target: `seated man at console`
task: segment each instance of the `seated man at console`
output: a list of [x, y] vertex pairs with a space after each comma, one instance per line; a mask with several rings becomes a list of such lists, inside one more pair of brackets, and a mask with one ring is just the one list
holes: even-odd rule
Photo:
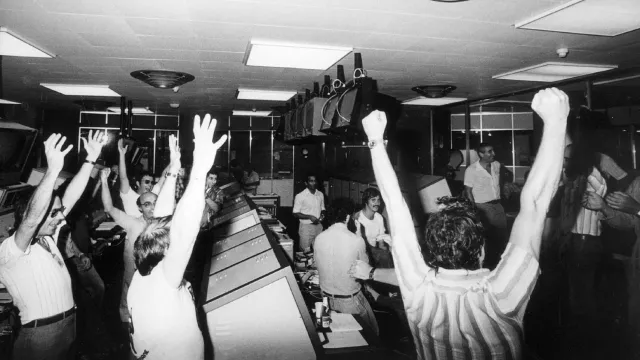
[[[217, 150], [226, 140], [226, 134], [214, 144], [212, 140], [217, 121], [207, 114], [201, 123], [199, 115], [194, 118], [194, 143], [193, 164], [188, 185], [172, 217], [154, 218], [135, 241], [134, 248], [135, 263], [138, 271], [134, 275], [127, 297], [131, 321], [131, 346], [134, 356], [148, 360], [163, 359], [188, 359], [193, 360], [204, 359], [204, 341], [197, 322], [195, 305], [188, 283], [183, 279], [200, 227], [200, 219], [205, 206], [204, 191], [207, 172], [213, 164]], [[161, 191], [158, 202], [163, 201], [165, 191]], [[175, 198], [171, 192], [166, 198], [170, 201]], [[175, 186], [169, 185], [167, 189], [175, 191]]]
[[538, 262], [541, 236], [545, 218], [551, 200], [558, 186], [563, 161], [562, 157], [569, 105], [568, 98], [562, 91], [553, 88], [539, 91], [532, 101], [532, 107], [544, 121], [544, 131], [536, 160], [521, 194], [521, 210], [514, 223], [509, 243], [497, 268], [492, 271], [482, 268], [484, 253], [483, 228], [472, 208], [463, 202], [453, 202], [439, 212], [431, 215], [426, 226], [424, 258], [417, 240], [409, 210], [403, 199], [398, 182], [383, 144], [383, 136], [386, 125], [386, 115], [376, 110], [363, 120], [363, 127], [369, 139], [374, 173], [389, 215], [393, 255], [398, 279], [418, 358], [423, 359], [480, 358], [486, 359], [524, 358], [523, 341], [523, 316], [540, 271]]
[[[86, 188], [95, 161], [99, 156], [107, 138], [102, 131], [94, 134], [90, 131], [88, 139], [81, 138], [87, 153], [86, 160], [61, 198], [54, 193], [55, 182], [64, 165], [64, 157], [73, 148], [72, 144], [62, 151], [66, 138], [57, 133], [52, 135], [43, 143], [48, 166], [45, 175], [31, 196], [20, 199], [16, 202], [15, 224], [16, 232], [0, 244], [0, 281], [6, 286], [20, 313], [21, 328], [13, 348], [13, 359], [75, 359], [76, 317], [70, 276], [57, 245], [59, 231], [66, 215], [70, 212]], [[73, 247], [73, 241], [66, 244]]]
[[317, 236], [315, 242], [315, 262], [318, 270], [320, 286], [324, 296], [329, 297], [329, 307], [333, 310], [343, 313], [360, 315], [363, 321], [377, 334], [378, 326], [374, 313], [363, 292], [362, 285], [350, 276], [348, 272], [351, 265], [355, 260], [369, 261], [366, 250], [364, 241], [347, 229], [347, 223], [353, 211], [353, 207], [349, 199], [339, 199], [334, 201], [330, 211], [329, 219], [332, 224], [328, 229]]

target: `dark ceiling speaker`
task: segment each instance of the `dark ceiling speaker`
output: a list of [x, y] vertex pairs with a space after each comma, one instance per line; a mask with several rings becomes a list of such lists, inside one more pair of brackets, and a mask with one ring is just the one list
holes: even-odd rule
[[99, 100], [92, 100], [89, 99], [85, 100], [78, 100], [74, 101], [74, 104], [79, 105], [83, 110], [88, 111], [106, 111], [108, 107], [114, 106], [115, 104], [114, 102]]
[[196, 78], [193, 75], [186, 73], [172, 71], [156, 70], [140, 70], [131, 72], [131, 76], [152, 86], [157, 88], [168, 89], [172, 89], [192, 81]]
[[425, 85], [421, 86], [416, 86], [411, 89], [424, 97], [431, 98], [441, 98], [446, 96], [452, 91], [456, 89], [456, 86], [450, 85]]

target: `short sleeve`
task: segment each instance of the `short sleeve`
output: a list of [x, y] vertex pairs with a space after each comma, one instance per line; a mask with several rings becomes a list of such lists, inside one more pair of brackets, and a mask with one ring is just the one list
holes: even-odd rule
[[600, 154], [600, 167], [603, 172], [609, 175], [617, 180], [620, 180], [624, 178], [628, 175], [623, 169], [619, 167], [615, 161], [606, 154]]
[[294, 204], [292, 212], [294, 213], [298, 213], [301, 211], [302, 205], [302, 198], [301, 194], [297, 194], [294, 199]]
[[466, 169], [464, 173], [464, 185], [469, 187], [473, 188], [473, 184], [474, 178], [473, 173], [474, 175], [474, 171], [472, 167], [474, 165], [469, 165]]
[[12, 235], [4, 240], [0, 245], [0, 266], [8, 266], [16, 259], [22, 256], [30, 254], [31, 249], [31, 245], [27, 246], [26, 252], [21, 251], [15, 242], [15, 235]]
[[514, 244], [509, 244], [506, 249], [499, 264], [496, 269], [492, 271], [488, 279], [489, 286], [489, 290], [495, 301], [496, 306], [504, 313], [508, 316], [512, 316], [518, 313], [528, 301], [535, 286], [536, 281], [539, 274], [539, 264], [535, 257], [528, 251]]

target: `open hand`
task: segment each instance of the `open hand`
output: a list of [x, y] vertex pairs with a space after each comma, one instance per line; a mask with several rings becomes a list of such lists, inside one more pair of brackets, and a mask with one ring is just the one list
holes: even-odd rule
[[633, 198], [629, 195], [625, 193], [621, 192], [615, 192], [607, 195], [606, 200], [607, 205], [616, 210], [622, 211], [634, 215], [640, 212], [640, 204]]
[[214, 133], [217, 123], [217, 119], [211, 119], [211, 115], [207, 114], [201, 122], [200, 116], [196, 115], [194, 119], [194, 123], [193, 127], [194, 137], [193, 169], [197, 169], [200, 171], [208, 171], [213, 165], [217, 151], [224, 143], [227, 139], [227, 135], [223, 135], [216, 143], [212, 142]]
[[365, 132], [369, 140], [382, 140], [386, 126], [387, 122], [386, 114], [383, 112], [378, 110], [374, 110], [362, 120], [362, 124]]
[[364, 280], [369, 280], [369, 275], [372, 268], [368, 263], [361, 260], [356, 260], [351, 266], [349, 271], [348, 274], [357, 279]]
[[87, 156], [85, 160], [94, 161], [100, 156], [101, 151], [103, 147], [108, 141], [108, 137], [105, 131], [96, 131], [94, 135], [93, 130], [90, 130], [87, 139], [81, 138], [85, 149], [87, 152]]
[[45, 155], [47, 160], [48, 168], [51, 171], [58, 173], [61, 171], [64, 165], [64, 157], [70, 152], [74, 145], [69, 145], [62, 151], [62, 147], [66, 141], [66, 137], [61, 135], [57, 133], [53, 133], [44, 143]]
[[531, 107], [542, 119], [545, 124], [565, 124], [570, 110], [568, 96], [562, 91], [556, 88], [547, 88], [549, 89], [540, 90], [534, 97]]
[[128, 150], [128, 145], [125, 146], [122, 138], [120, 139], [119, 139], [117, 143], [118, 149], [118, 150], [121, 155], [126, 154], [126, 153]]
[[178, 139], [174, 134], [169, 136], [170, 160], [170, 165], [169, 170], [170, 168], [171, 173], [176, 173], [180, 170], [181, 166], [181, 155], [180, 148], [178, 144]]

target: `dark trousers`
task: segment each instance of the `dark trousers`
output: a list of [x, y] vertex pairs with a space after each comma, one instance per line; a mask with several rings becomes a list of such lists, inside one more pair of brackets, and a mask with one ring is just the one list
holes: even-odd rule
[[18, 360], [73, 360], [76, 356], [75, 346], [76, 330], [76, 314], [70, 316], [53, 324], [32, 328], [21, 328], [15, 343], [13, 353], [13, 359]]
[[493, 269], [497, 266], [506, 247], [508, 240], [506, 215], [503, 206], [498, 202], [494, 203], [476, 203], [479, 218], [485, 229], [485, 258], [483, 264], [483, 268]]
[[597, 320], [597, 314], [596, 273], [602, 257], [603, 248], [600, 237], [576, 234], [571, 233], [567, 241], [564, 257], [566, 261], [568, 279], [569, 301], [569, 310], [572, 318], [577, 321], [587, 321], [591, 322]]

